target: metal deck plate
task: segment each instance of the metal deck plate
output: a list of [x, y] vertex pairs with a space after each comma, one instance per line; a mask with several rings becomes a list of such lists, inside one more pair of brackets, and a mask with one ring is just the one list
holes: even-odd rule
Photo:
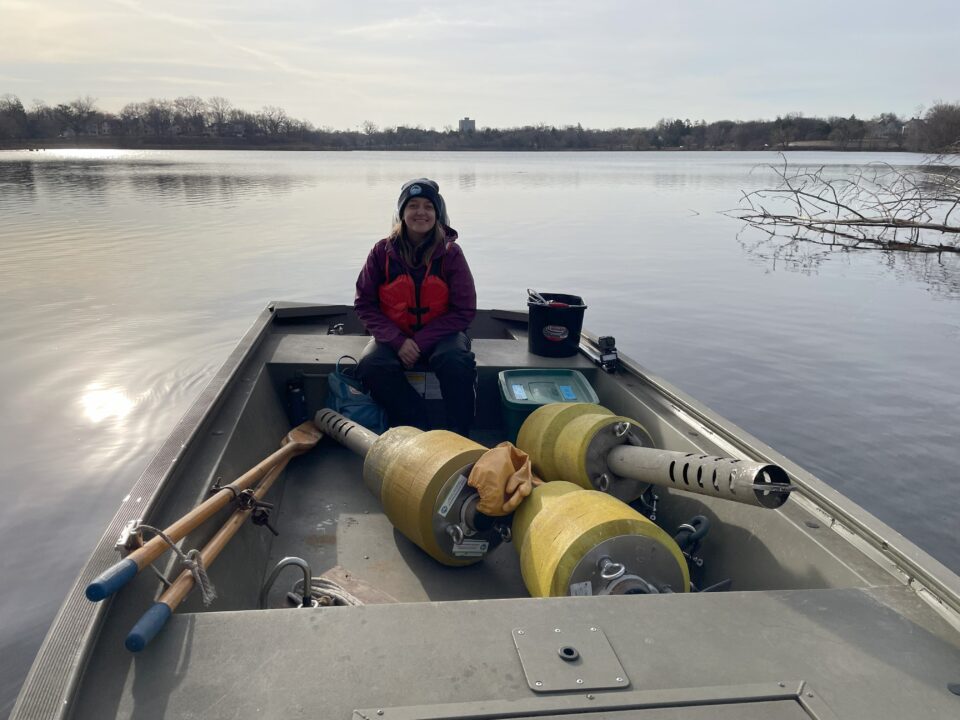
[[554, 627], [524, 628], [513, 628], [513, 640], [522, 664], [528, 685], [535, 692], [579, 691], [627, 687], [630, 683], [622, 666], [604, 633], [599, 627], [586, 625], [582, 626], [558, 625]]

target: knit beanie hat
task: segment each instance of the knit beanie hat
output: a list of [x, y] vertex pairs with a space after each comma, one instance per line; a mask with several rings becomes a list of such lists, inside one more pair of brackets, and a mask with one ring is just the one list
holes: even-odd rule
[[402, 218], [405, 205], [410, 200], [417, 197], [424, 197], [431, 201], [435, 209], [438, 220], [442, 221], [445, 214], [444, 200], [439, 192], [439, 184], [427, 178], [417, 178], [407, 182], [402, 186], [400, 195], [397, 204], [398, 217]]

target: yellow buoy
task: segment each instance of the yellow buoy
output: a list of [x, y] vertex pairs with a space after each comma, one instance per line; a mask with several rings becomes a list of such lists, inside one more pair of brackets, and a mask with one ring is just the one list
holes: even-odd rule
[[363, 482], [377, 500], [381, 500], [382, 487], [383, 479], [386, 475], [389, 467], [403, 457], [405, 451], [406, 443], [412, 438], [423, 434], [423, 430], [410, 426], [399, 426], [389, 429], [377, 438], [366, 455], [363, 467]]
[[600, 433], [604, 431], [612, 433], [614, 426], [624, 422], [630, 424], [633, 429], [640, 428], [639, 424], [629, 418], [614, 415], [607, 409], [606, 414], [596, 413], [587, 413], [571, 419], [560, 431], [553, 449], [554, 464], [557, 471], [557, 479], [577, 484], [587, 489], [595, 489], [594, 476], [606, 469], [605, 457], [599, 457], [601, 450], [594, 448], [592, 453], [598, 456], [599, 463], [589, 463], [591, 451]]
[[629, 442], [652, 448], [653, 443], [648, 432], [638, 423], [630, 418], [614, 415], [610, 410], [598, 405], [583, 403], [553, 403], [538, 408], [526, 419], [519, 432], [517, 445], [531, 456], [535, 473], [546, 481], [564, 481], [576, 484], [586, 489], [596, 489], [613, 494], [624, 501], [632, 501], [641, 495], [647, 484], [617, 482], [621, 478], [616, 477], [608, 467], [606, 457], [611, 448]]
[[[519, 552], [523, 579], [530, 594], [535, 597], [646, 591], [637, 588], [660, 588], [667, 585], [674, 591], [689, 591], [689, 571], [679, 547], [663, 530], [624, 503], [604, 493], [583, 489], [572, 483], [557, 481], [537, 487], [516, 512], [513, 525], [514, 543]], [[618, 574], [604, 572], [605, 561], [619, 567]]]
[[582, 415], [613, 415], [610, 411], [599, 405], [588, 403], [550, 403], [536, 409], [526, 418], [519, 431], [516, 445], [530, 456], [534, 472], [543, 479], [549, 481], [560, 479], [556, 462], [555, 449], [559, 435], [569, 422]]
[[[364, 467], [364, 481], [369, 486], [376, 486], [378, 476], [380, 480], [380, 499], [387, 517], [400, 532], [439, 562], [453, 566], [469, 565], [481, 560], [483, 556], [459, 556], [445, 550], [438, 541], [436, 512], [442, 502], [441, 494], [446, 484], [475, 462], [488, 448], [454, 433], [443, 430], [399, 433], [381, 448], [379, 439], [367, 456]], [[385, 434], [384, 438], [397, 431], [392, 430]]]

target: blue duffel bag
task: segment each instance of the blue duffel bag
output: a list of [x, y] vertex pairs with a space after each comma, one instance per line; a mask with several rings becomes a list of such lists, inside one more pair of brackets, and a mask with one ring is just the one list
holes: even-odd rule
[[[345, 355], [339, 358], [334, 371], [328, 377], [329, 392], [327, 402], [327, 406], [349, 419], [380, 435], [389, 427], [385, 412], [364, 389], [362, 383], [356, 376], [357, 361], [353, 356]], [[354, 364], [350, 366], [340, 366], [344, 360], [351, 360]]]

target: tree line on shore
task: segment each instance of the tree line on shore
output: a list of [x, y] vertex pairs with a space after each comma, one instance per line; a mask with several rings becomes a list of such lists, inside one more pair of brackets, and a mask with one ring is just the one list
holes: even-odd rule
[[256, 113], [237, 108], [224, 97], [201, 98], [194, 96], [129, 103], [118, 114], [98, 110], [95, 97], [85, 96], [53, 106], [35, 100], [28, 109], [16, 95], [0, 95], [0, 147], [38, 146], [47, 141], [89, 144], [100, 141], [135, 147], [258, 147], [330, 150], [489, 150], [512, 151], [612, 150], [751, 150], [774, 149], [901, 150], [921, 152], [960, 152], [960, 104], [937, 102], [919, 117], [907, 119], [889, 112], [870, 119], [836, 117], [818, 118], [792, 113], [769, 120], [707, 122], [663, 118], [653, 127], [590, 129], [580, 125], [559, 127], [542, 124], [513, 128], [460, 131], [448, 126], [441, 130], [401, 126], [382, 128], [368, 121], [357, 129], [337, 130], [290, 117], [282, 107], [266, 106]]

